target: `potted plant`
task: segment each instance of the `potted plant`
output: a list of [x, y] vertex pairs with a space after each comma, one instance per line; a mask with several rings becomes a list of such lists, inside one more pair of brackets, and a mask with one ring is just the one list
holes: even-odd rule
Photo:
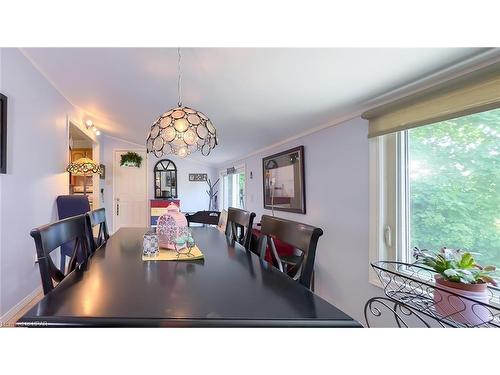
[[496, 267], [492, 265], [483, 267], [476, 262], [471, 252], [443, 247], [437, 252], [414, 248], [414, 257], [420, 262], [429, 267], [437, 273], [434, 275], [436, 287], [433, 297], [436, 309], [440, 314], [455, 321], [468, 325], [476, 326], [489, 321], [493, 318], [490, 311], [484, 304], [488, 304], [490, 297], [487, 284], [497, 285], [494, 275], [496, 274]]
[[126, 153], [121, 155], [120, 164], [120, 166], [129, 167], [135, 167], [140, 168], [141, 166], [142, 161], [142, 157], [138, 154], [135, 152], [130, 151]]

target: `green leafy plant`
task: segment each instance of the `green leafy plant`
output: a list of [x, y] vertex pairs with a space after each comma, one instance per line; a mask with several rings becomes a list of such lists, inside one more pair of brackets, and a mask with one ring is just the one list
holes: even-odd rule
[[493, 277], [496, 273], [496, 267], [492, 265], [484, 266], [477, 264], [471, 252], [466, 252], [460, 249], [451, 249], [444, 247], [437, 252], [433, 252], [428, 250], [415, 247], [413, 250], [413, 254], [417, 261], [431, 268], [442, 276], [446, 280], [459, 283], [468, 284], [473, 284], [488, 283], [493, 285], [497, 285], [496, 281]]
[[416, 246], [422, 249], [438, 249], [445, 243], [451, 248], [467, 249], [481, 254], [480, 261], [486, 264], [493, 264], [500, 270], [500, 222], [498, 214], [500, 210], [500, 156], [499, 158], [500, 108], [485, 112], [461, 117], [426, 126], [414, 128], [409, 131], [410, 148], [409, 153], [410, 163], [418, 162], [409, 174], [417, 172], [417, 177], [410, 177], [410, 218], [411, 248]]
[[126, 153], [121, 155], [120, 165], [123, 166], [134, 166], [138, 168], [140, 168], [143, 159], [140, 155], [135, 152], [130, 151]]

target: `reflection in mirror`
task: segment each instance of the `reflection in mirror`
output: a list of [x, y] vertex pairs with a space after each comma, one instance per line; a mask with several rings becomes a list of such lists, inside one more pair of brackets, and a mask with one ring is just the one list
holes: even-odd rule
[[171, 160], [167, 159], [163, 159], [156, 163], [154, 170], [155, 198], [177, 198], [178, 194], [177, 189], [177, 169], [175, 165]]

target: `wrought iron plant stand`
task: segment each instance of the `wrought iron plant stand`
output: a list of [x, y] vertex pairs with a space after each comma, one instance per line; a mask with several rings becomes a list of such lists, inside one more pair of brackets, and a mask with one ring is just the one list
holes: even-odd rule
[[[394, 319], [397, 326], [402, 327], [500, 327], [500, 288], [488, 287], [487, 302], [459, 294], [449, 289], [436, 285], [434, 281], [434, 271], [420, 265], [389, 261], [379, 261], [371, 264], [383, 286], [385, 297], [373, 297], [366, 302], [364, 312], [367, 327], [373, 326], [378, 317], [382, 320], [383, 311], [388, 312], [390, 320]], [[384, 320], [384, 326], [388, 322]]]

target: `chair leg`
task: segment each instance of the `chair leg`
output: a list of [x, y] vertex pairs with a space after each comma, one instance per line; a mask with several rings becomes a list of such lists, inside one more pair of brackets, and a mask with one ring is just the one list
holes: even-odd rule
[[314, 292], [315, 290], [315, 276], [314, 269], [312, 273], [311, 287], [311, 291]]

